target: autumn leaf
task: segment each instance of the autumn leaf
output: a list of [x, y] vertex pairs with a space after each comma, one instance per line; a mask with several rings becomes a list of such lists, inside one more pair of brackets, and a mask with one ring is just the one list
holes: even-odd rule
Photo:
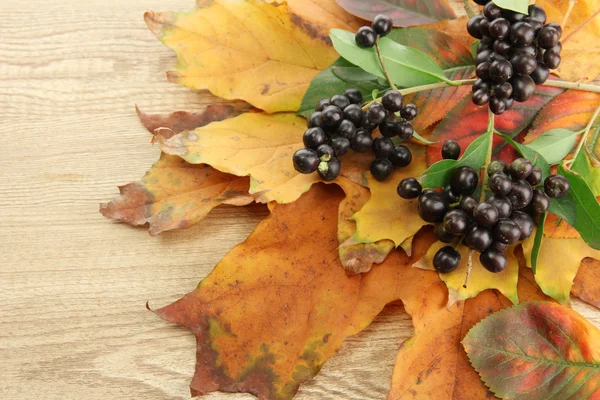
[[340, 5], [350, 13], [367, 20], [372, 21], [379, 14], [386, 14], [393, 18], [394, 22], [394, 26], [401, 27], [428, 24], [440, 20], [457, 18], [448, 0], [423, 0], [419, 1], [401, 0], [336, 0]]
[[[301, 383], [313, 377], [347, 337], [356, 334], [366, 327], [388, 302], [411, 297], [439, 279], [436, 274], [410, 268], [410, 258], [394, 251], [384, 263], [366, 274], [347, 276], [337, 259], [337, 210], [344, 195], [335, 185], [317, 185], [293, 204], [274, 206], [271, 216], [259, 224], [247, 240], [232, 250], [199, 285], [197, 289], [171, 305], [156, 311], [159, 316], [188, 328], [197, 336], [196, 371], [191, 386], [193, 396], [215, 391], [248, 392], [267, 400], [291, 399]], [[415, 248], [416, 255], [425, 249]]]
[[397, 193], [397, 185], [403, 178], [419, 176], [426, 168], [423, 149], [413, 148], [413, 159], [411, 165], [405, 168], [396, 169], [388, 179], [382, 182], [375, 180], [368, 172], [367, 176], [368, 186], [371, 192], [371, 198], [352, 218], [356, 221], [357, 229], [352, 239], [353, 243], [371, 243], [386, 239], [392, 240], [396, 246], [401, 246], [418, 232], [425, 223], [417, 213], [417, 200], [405, 200], [400, 198]]
[[[392, 385], [387, 400], [434, 399], [461, 400], [475, 400], [495, 398], [484, 385], [478, 375], [471, 366], [464, 350], [460, 343], [468, 331], [478, 322], [494, 312], [512, 305], [510, 301], [494, 290], [487, 290], [468, 300], [458, 302], [446, 308], [446, 288], [439, 282], [432, 282], [429, 287], [423, 288], [417, 295], [404, 300], [404, 308], [412, 316], [416, 335], [403, 343], [398, 355], [392, 378]], [[548, 300], [535, 285], [531, 271], [523, 269], [519, 279], [519, 296], [523, 301]]]
[[[463, 150], [474, 140], [486, 132], [488, 124], [488, 107], [479, 107], [473, 104], [470, 95], [463, 98], [457, 106], [452, 109], [437, 126], [429, 139], [439, 143], [427, 147], [427, 160], [429, 165], [441, 160], [441, 147], [444, 141], [450, 139], [456, 140]], [[538, 86], [535, 93], [531, 99], [524, 103], [515, 103], [514, 107], [501, 115], [495, 117], [495, 129], [511, 137], [515, 137], [522, 133], [532, 122], [540, 109], [564, 90], [545, 86]], [[507, 147], [503, 139], [495, 136], [494, 141], [495, 152], [497, 156], [512, 161], [514, 157], [514, 151], [511, 147]]]
[[[496, 289], [515, 304], [519, 302], [517, 288], [517, 284], [519, 273], [519, 262], [513, 253], [512, 249], [506, 250], [507, 264], [506, 269], [499, 273], [494, 273], [490, 272], [483, 267], [479, 261], [479, 253], [472, 254], [472, 269], [468, 276], [468, 255], [469, 249], [465, 246], [461, 245], [458, 249], [461, 255], [461, 259], [459, 267], [454, 271], [447, 274], [440, 274], [440, 278], [445, 282], [449, 292], [448, 299], [449, 306], [460, 300], [463, 300], [475, 297], [479, 293], [487, 289]], [[434, 270], [433, 265], [433, 259], [437, 251], [441, 248], [448, 245], [437, 241], [428, 251], [424, 257], [415, 264], [415, 267], [427, 270]]]
[[[220, 171], [239, 176], [250, 176], [250, 194], [256, 195], [257, 202], [270, 202], [287, 203], [295, 201], [315, 183], [319, 181], [318, 174], [302, 175], [294, 170], [292, 159], [294, 152], [303, 147], [302, 134], [306, 128], [306, 120], [295, 115], [283, 113], [271, 115], [256, 113], [247, 113], [225, 121], [213, 123], [194, 131], [184, 132], [165, 140], [161, 140], [161, 148], [165, 153], [179, 156], [191, 164], [208, 164]], [[368, 155], [357, 154], [345, 157], [343, 161], [342, 175], [360, 184], [364, 181], [363, 175], [372, 160]]]
[[591, 258], [587, 258], [582, 261], [575, 278], [571, 293], [580, 299], [600, 309], [600, 261]]
[[359, 211], [370, 198], [370, 190], [347, 179], [342, 177], [335, 182], [344, 190], [346, 197], [341, 201], [338, 212], [338, 242], [340, 243], [339, 252], [340, 261], [348, 274], [356, 274], [368, 272], [374, 264], [381, 264], [387, 256], [394, 248], [394, 243], [390, 240], [382, 240], [371, 243], [354, 243], [352, 237], [356, 231], [356, 223], [350, 218], [358, 211]]
[[[537, 262], [537, 266], [535, 276], [536, 281], [542, 290], [549, 296], [555, 299], [560, 303], [564, 305], [570, 305], [570, 294], [573, 282], [581, 263], [585, 258], [589, 257], [600, 259], [600, 251], [590, 247], [580, 238], [558, 238], [544, 237], [541, 246]], [[534, 234], [530, 238], [523, 242], [523, 252], [528, 266], [531, 267], [531, 254], [533, 247], [533, 242]]]
[[533, 302], [519, 305], [496, 313], [486, 318], [471, 329], [463, 341], [464, 346], [471, 362], [486, 384], [498, 396], [505, 399], [525, 400], [540, 399], [597, 399], [600, 395], [600, 331], [584, 318], [572, 310], [553, 303], [543, 302]]
[[[592, 79], [600, 74], [600, 65], [597, 61], [600, 57], [600, 42], [598, 38], [600, 34], [600, 19], [596, 18], [600, 13], [600, 0], [578, 0], [563, 28], [561, 57], [562, 61], [557, 73], [563, 80], [578, 81], [582, 79]], [[562, 24], [569, 7], [569, 2], [562, 0], [540, 0], [535, 3], [546, 10], [548, 22], [556, 22]]]
[[[267, 112], [296, 111], [311, 80], [337, 58], [337, 53], [332, 49], [328, 35], [329, 28], [336, 27], [336, 21], [330, 26], [326, 26], [321, 15], [314, 24], [307, 12], [303, 14], [295, 13], [288, 4], [268, 4], [258, 0], [216, 0], [198, 2], [197, 7], [189, 12], [181, 13], [170, 12], [164, 13], [146, 12], [145, 21], [152, 32], [167, 46], [175, 51], [178, 61], [173, 71], [168, 73], [168, 80], [198, 90], [207, 89], [217, 96], [227, 99], [241, 99]], [[309, 2], [313, 11], [318, 4]], [[310, 15], [320, 15], [312, 11]]]
[[254, 199], [248, 194], [249, 182], [248, 177], [239, 177], [223, 173], [203, 164], [191, 165], [178, 157], [162, 154], [160, 158], [139, 182], [135, 182], [119, 187], [120, 196], [109, 203], [101, 205], [100, 211], [105, 217], [134, 226], [149, 224], [149, 234], [156, 235], [173, 229], [187, 229], [205, 218], [212, 209], [222, 204], [242, 206], [252, 203]]

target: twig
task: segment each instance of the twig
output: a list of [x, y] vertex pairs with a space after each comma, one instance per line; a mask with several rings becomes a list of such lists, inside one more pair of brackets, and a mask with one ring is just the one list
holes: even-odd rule
[[380, 37], [378, 36], [376, 40], [376, 49], [377, 53], [382, 69], [387, 80], [390, 86], [393, 90], [399, 90], [391, 79], [388, 72], [383, 59], [379, 44]]
[[584, 131], [583, 136], [582, 136], [576, 149], [574, 155], [569, 161], [569, 165], [572, 165], [573, 163], [576, 159], [579, 153], [584, 146], [586, 142], [592, 127], [597, 118], [600, 114], [600, 106], [598, 106], [595, 111]]

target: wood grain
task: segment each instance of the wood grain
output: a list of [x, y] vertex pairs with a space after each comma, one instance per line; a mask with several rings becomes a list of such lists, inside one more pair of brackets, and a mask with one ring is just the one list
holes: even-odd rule
[[[144, 309], [148, 299], [154, 307], [165, 305], [192, 290], [230, 248], [242, 241], [267, 213], [264, 206], [218, 208], [198, 227], [152, 239], [145, 231], [108, 222], [98, 214], [98, 204], [117, 195], [116, 185], [138, 180], [159, 154], [135, 115], [134, 103], [146, 112], [195, 111], [220, 100], [166, 82], [165, 73], [175, 62], [172, 53], [155, 39], [142, 22], [145, 9], [186, 10], [193, 0], [148, 1], [138, 2], [99, 0], [76, 2], [69, 0], [0, 1], [0, 203], [0, 337], [0, 399], [188, 399], [196, 347], [191, 333], [166, 324]], [[328, 362], [317, 379], [302, 387], [297, 399], [384, 399], [398, 347], [412, 332], [410, 319], [399, 306], [389, 306], [364, 333], [348, 340], [339, 354]], [[600, 326], [600, 312], [578, 302], [575, 308]], [[252, 399], [247, 395], [213, 394], [206, 399]]]

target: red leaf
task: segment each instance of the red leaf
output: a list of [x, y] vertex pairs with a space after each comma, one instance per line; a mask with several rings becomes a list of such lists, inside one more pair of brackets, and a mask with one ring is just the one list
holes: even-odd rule
[[447, 0], [337, 0], [338, 4], [350, 13], [364, 19], [371, 21], [379, 14], [386, 14], [393, 18], [395, 27], [403, 27], [427, 24], [430, 24], [440, 20], [451, 19], [455, 19], [456, 15]]

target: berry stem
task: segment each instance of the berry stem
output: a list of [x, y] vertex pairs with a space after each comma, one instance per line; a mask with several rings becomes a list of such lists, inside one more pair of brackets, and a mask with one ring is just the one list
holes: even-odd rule
[[600, 93], [600, 85], [596, 85], [586, 84], [579, 82], [573, 82], [558, 80], [549, 80], [542, 85], [543, 86], [556, 87], [591, 92]]
[[463, 0], [464, 7], [468, 17], [470, 18], [478, 14], [480, 13], [476, 12], [471, 3], [471, 0]]
[[398, 89], [390, 77], [384, 62], [382, 54], [380, 48], [379, 43], [380, 37], [378, 34], [376, 41], [376, 45], [375, 45], [378, 57], [379, 60], [383, 71], [386, 78], [390, 86], [393, 90], [398, 90]]
[[592, 127], [594, 123], [600, 114], [600, 106], [598, 106], [595, 111], [584, 131], [582, 136], [572, 158], [568, 162], [570, 167], [576, 159], [578, 155], [584, 146], [586, 142]]

